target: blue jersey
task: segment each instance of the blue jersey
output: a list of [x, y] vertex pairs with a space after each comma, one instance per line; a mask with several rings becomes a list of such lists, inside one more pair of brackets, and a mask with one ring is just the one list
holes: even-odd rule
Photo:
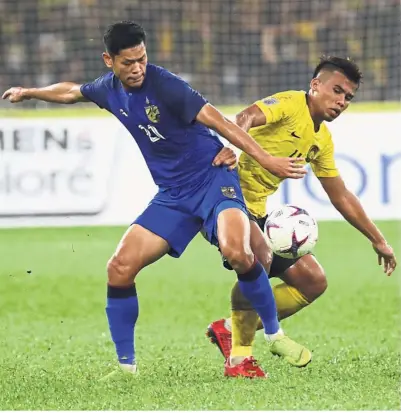
[[92, 82], [81, 86], [81, 92], [84, 97], [110, 112], [120, 120], [135, 139], [144, 157], [155, 183], [161, 188], [169, 188], [183, 185], [189, 182], [203, 178], [213, 171], [212, 160], [223, 146], [215, 133], [195, 120], [198, 113], [207, 102], [202, 96], [179, 77], [160, 67], [148, 64], [144, 82], [141, 88], [125, 89], [117, 77], [111, 72], [104, 75]]

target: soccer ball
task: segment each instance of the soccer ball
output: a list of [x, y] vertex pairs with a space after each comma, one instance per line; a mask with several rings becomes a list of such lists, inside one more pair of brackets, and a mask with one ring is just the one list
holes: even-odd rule
[[267, 218], [265, 225], [265, 233], [271, 248], [274, 253], [285, 258], [298, 258], [311, 252], [316, 244], [318, 237], [318, 227], [315, 219], [310, 216], [307, 211], [296, 206], [286, 205], [272, 211]]

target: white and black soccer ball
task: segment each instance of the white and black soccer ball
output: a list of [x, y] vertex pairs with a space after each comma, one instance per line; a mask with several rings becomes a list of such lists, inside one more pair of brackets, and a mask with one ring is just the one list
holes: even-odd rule
[[274, 253], [285, 258], [298, 258], [306, 254], [311, 253], [317, 242], [318, 238], [318, 228], [316, 220], [305, 210], [296, 206], [286, 205], [272, 211], [269, 215], [265, 224], [265, 233], [271, 248]]

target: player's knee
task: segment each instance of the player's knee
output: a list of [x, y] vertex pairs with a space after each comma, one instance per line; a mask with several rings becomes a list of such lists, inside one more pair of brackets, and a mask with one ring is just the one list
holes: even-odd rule
[[272, 251], [268, 249], [265, 249], [261, 252], [255, 252], [256, 257], [257, 259], [267, 272], [270, 272], [270, 270], [273, 258], [273, 253]]
[[323, 269], [322, 267], [316, 274], [315, 276], [316, 292], [316, 298], [323, 294], [326, 290], [328, 286], [327, 278]]
[[254, 255], [251, 249], [243, 246], [238, 246], [233, 244], [231, 245], [219, 245], [222, 253], [234, 270], [238, 273], [243, 273], [247, 272], [252, 265], [254, 260]]
[[113, 255], [110, 259], [107, 264], [108, 282], [114, 286], [121, 286], [130, 285], [133, 281], [138, 271], [132, 264], [127, 262], [123, 258], [118, 255]]
[[312, 302], [322, 295], [326, 290], [328, 286], [327, 279], [323, 268], [320, 265], [317, 269], [316, 267], [313, 272], [308, 275], [308, 283], [307, 281], [308, 286], [304, 294], [308, 301]]

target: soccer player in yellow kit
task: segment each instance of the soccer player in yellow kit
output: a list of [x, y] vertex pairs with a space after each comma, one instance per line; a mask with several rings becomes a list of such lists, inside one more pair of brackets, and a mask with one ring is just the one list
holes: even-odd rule
[[[357, 197], [347, 189], [335, 165], [333, 140], [325, 122], [332, 122], [348, 107], [359, 86], [362, 75], [357, 65], [350, 60], [336, 57], [324, 57], [315, 69], [308, 93], [301, 91], [288, 91], [278, 93], [256, 102], [241, 112], [236, 117], [236, 123], [247, 132], [269, 153], [274, 156], [304, 158], [304, 163], [310, 163], [312, 170], [321, 183], [331, 202], [347, 221], [362, 233], [371, 243], [378, 256], [379, 264], [384, 263], [384, 270], [389, 276], [396, 268], [396, 260], [392, 250], [379, 230], [366, 214]], [[251, 247], [257, 258], [268, 271], [270, 277], [279, 277], [283, 282], [273, 287], [279, 320], [290, 316], [309, 305], [327, 289], [327, 283], [324, 271], [313, 254], [309, 254], [297, 259], [285, 259], [271, 253], [264, 237], [263, 231], [266, 218], [266, 201], [278, 188], [283, 179], [278, 177], [263, 169], [247, 154], [241, 153], [238, 167], [241, 185], [251, 220]], [[225, 374], [229, 376], [265, 377], [252, 354], [252, 345], [256, 330], [262, 328], [256, 312], [242, 294], [236, 282], [232, 290], [231, 301], [232, 308], [231, 319], [217, 320], [209, 325], [207, 335], [219, 348], [226, 359]], [[292, 365], [302, 367], [311, 361], [311, 353], [307, 350], [284, 358]], [[273, 347], [268, 341], [272, 353], [282, 355], [277, 340]]]

